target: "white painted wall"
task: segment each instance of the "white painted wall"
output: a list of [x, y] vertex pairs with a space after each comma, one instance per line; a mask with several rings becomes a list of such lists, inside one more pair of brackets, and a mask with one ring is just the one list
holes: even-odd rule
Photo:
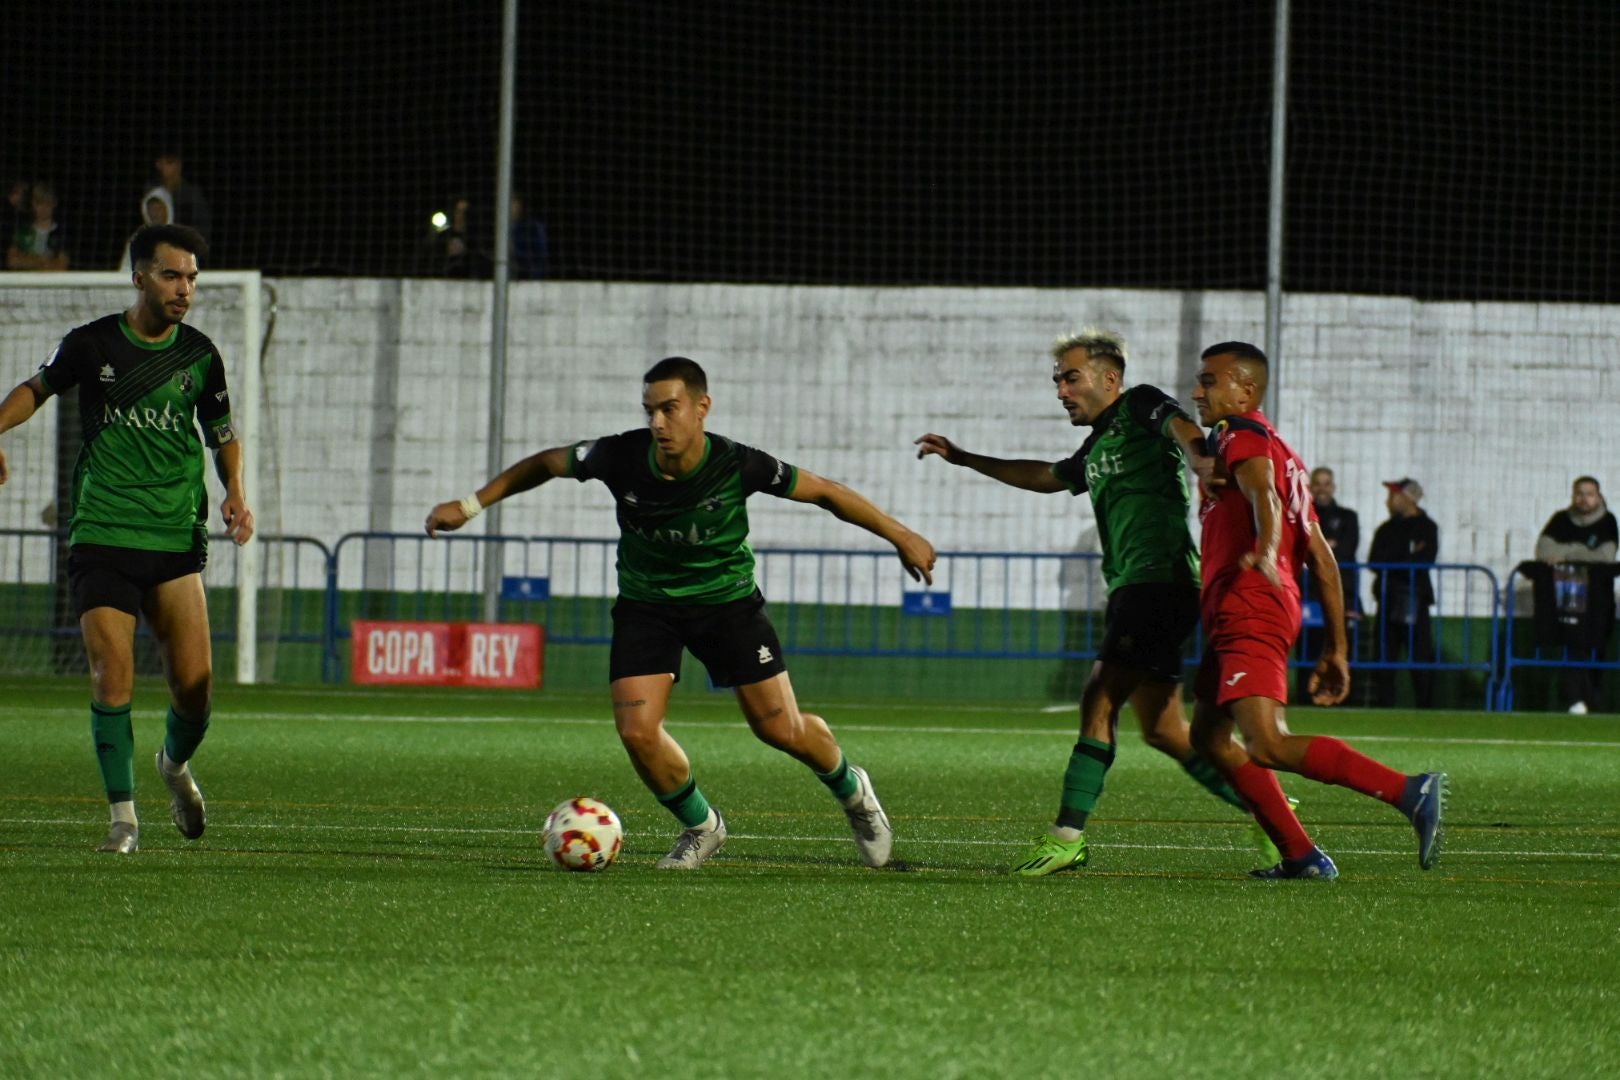
[[[640, 375], [663, 355], [688, 354], [708, 369], [715, 403], [709, 427], [857, 488], [947, 550], [1073, 550], [1096, 545], [1088, 500], [1021, 493], [934, 460], [916, 461], [910, 441], [932, 430], [982, 453], [1054, 460], [1073, 451], [1087, 431], [1070, 428], [1053, 395], [1047, 346], [1058, 333], [1089, 322], [1121, 330], [1133, 346], [1129, 380], [1153, 383], [1186, 398], [1201, 347], [1228, 338], [1261, 341], [1264, 303], [1260, 293], [1087, 290], [808, 287], [547, 282], [513, 286], [505, 458], [639, 425]], [[1424, 506], [1441, 527], [1442, 559], [1506, 570], [1531, 553], [1536, 534], [1582, 472], [1620, 485], [1620, 440], [1614, 435], [1620, 306], [1431, 302], [1399, 298], [1302, 295], [1286, 301], [1279, 428], [1309, 462], [1336, 468], [1342, 502], [1362, 512], [1364, 546], [1384, 514], [1382, 480], [1415, 475], [1428, 491]], [[277, 325], [265, 357], [266, 425], [248, 447], [266, 458], [266, 490], [255, 495], [265, 529], [325, 539], [364, 529], [418, 530], [430, 504], [464, 494], [485, 480], [489, 320], [487, 285], [442, 281], [294, 279], [276, 281]], [[81, 312], [31, 291], [0, 292], [0, 366], [7, 386], [30, 375], [61, 330], [114, 308], [119, 299], [95, 293]], [[505, 504], [506, 533], [612, 537], [612, 506], [602, 486], [559, 482]], [[36, 527], [51, 498], [51, 416], [0, 438], [17, 475], [0, 493], [0, 528]], [[875, 539], [807, 506], [759, 497], [749, 504], [758, 544], [872, 547]], [[194, 319], [224, 341], [228, 311], [211, 327], [205, 294]]]

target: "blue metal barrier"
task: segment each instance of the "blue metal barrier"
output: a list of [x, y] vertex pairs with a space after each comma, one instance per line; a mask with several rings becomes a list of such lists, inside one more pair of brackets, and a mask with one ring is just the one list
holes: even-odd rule
[[[1520, 637], [1520, 620], [1525, 617], [1534, 620], [1537, 615], [1531, 576], [1521, 572], [1527, 564], [1520, 564], [1509, 574], [1504, 593], [1502, 672], [1497, 688], [1495, 708], [1506, 711], [1516, 707], [1515, 673], [1521, 669], [1551, 669], [1568, 672], [1584, 669], [1594, 671], [1620, 671], [1620, 659], [1607, 658], [1612, 627], [1602, 628], [1601, 643], [1583, 647], [1549, 639], [1567, 636], [1561, 631], [1556, 610], [1541, 613], [1549, 624]], [[1521, 596], [1528, 593], [1529, 606], [1522, 612], [1518, 609]]]
[[[1095, 553], [941, 552], [931, 587], [907, 579], [892, 551], [764, 547], [756, 550], [759, 579], [786, 649], [805, 655], [1087, 661], [1098, 655], [1107, 593]], [[617, 593], [614, 539], [448, 535], [433, 540], [419, 533], [367, 532], [345, 534], [330, 549], [311, 537], [265, 536], [261, 597], [275, 597], [272, 612], [261, 598], [260, 642], [308, 646], [319, 653], [320, 675], [326, 681], [340, 681], [353, 618], [482, 620], [489, 560], [497, 560], [501, 585], [496, 618], [542, 624], [553, 644], [601, 645], [611, 641], [611, 606]], [[1491, 570], [1475, 565], [1346, 564], [1345, 570], [1379, 572], [1371, 614], [1350, 623], [1353, 670], [1379, 678], [1404, 670], [1424, 677], [1440, 671], [1478, 672], [1485, 677], [1487, 709], [1512, 707], [1514, 666], [1576, 667], [1566, 656], [1514, 655], [1512, 618], [1501, 634], [1503, 602]], [[0, 583], [48, 595], [60, 534], [49, 530], [0, 530]], [[215, 640], [234, 642], [234, 576], [234, 546], [219, 537], [211, 548], [209, 581]], [[1421, 655], [1423, 622], [1380, 619], [1401, 591], [1397, 583], [1427, 569], [1433, 580], [1435, 604], [1422, 618], [1441, 631], [1434, 656]], [[38, 615], [0, 623], [0, 634], [76, 637], [76, 629]], [[1309, 669], [1316, 661], [1309, 619], [1291, 665]], [[1200, 662], [1202, 635], [1194, 635], [1185, 658], [1190, 666]], [[1577, 666], [1620, 667], [1620, 662], [1582, 663]]]
[[[1477, 672], [1484, 677], [1484, 708], [1495, 708], [1500, 678], [1500, 645], [1501, 600], [1495, 575], [1486, 567], [1470, 564], [1343, 563], [1340, 568], [1357, 584], [1357, 598], [1346, 597], [1347, 614], [1356, 611], [1364, 572], [1376, 575], [1370, 590], [1373, 602], [1366, 614], [1348, 620], [1353, 685], [1371, 675], [1374, 704], [1392, 704], [1396, 672], [1410, 672], [1420, 703], [1432, 692], [1432, 674], [1447, 671]], [[1291, 665], [1298, 669], [1314, 667], [1321, 632], [1313, 634], [1308, 620]], [[1433, 591], [1433, 605], [1418, 603], [1421, 578], [1426, 575]], [[1309, 574], [1306, 570], [1303, 595], [1309, 596]]]

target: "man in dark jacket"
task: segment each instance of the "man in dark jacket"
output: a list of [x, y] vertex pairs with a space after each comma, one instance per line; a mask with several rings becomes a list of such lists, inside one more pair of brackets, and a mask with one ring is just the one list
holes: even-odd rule
[[[1551, 568], [1553, 603], [1557, 618], [1555, 640], [1568, 648], [1570, 657], [1602, 656], [1614, 622], [1613, 578], [1617, 549], [1620, 545], [1620, 527], [1603, 499], [1598, 480], [1585, 475], [1573, 481], [1571, 506], [1554, 514], [1537, 538], [1536, 559]], [[1563, 670], [1562, 689], [1570, 712], [1581, 716], [1588, 711], [1588, 703], [1596, 700], [1598, 671], [1585, 668], [1568, 668]]]
[[[1359, 519], [1356, 512], [1337, 503], [1335, 477], [1332, 468], [1318, 466], [1310, 472], [1310, 492], [1317, 512], [1319, 527], [1339, 566], [1346, 620], [1353, 626], [1362, 614], [1358, 571], [1353, 565], [1359, 545]], [[1320, 652], [1323, 641], [1320, 606], [1321, 600], [1320, 584], [1312, 577], [1302, 595], [1316, 608], [1306, 615], [1301, 638], [1299, 658], [1313, 662]], [[1298, 668], [1298, 693], [1301, 700], [1309, 700], [1308, 683], [1313, 667]], [[1352, 660], [1357, 651], [1352, 636]]]
[[[1374, 533], [1367, 559], [1374, 567], [1378, 628], [1378, 660], [1389, 663], [1405, 657], [1417, 664], [1433, 663], [1436, 656], [1430, 610], [1435, 598], [1429, 569], [1438, 558], [1439, 538], [1437, 525], [1418, 507], [1424, 491], [1415, 479], [1384, 482], [1388, 492], [1386, 503], [1391, 516]], [[1376, 672], [1374, 704], [1387, 708], [1395, 703], [1395, 672], [1386, 668]], [[1412, 671], [1414, 697], [1418, 708], [1430, 708], [1433, 698], [1433, 671], [1416, 669]]]

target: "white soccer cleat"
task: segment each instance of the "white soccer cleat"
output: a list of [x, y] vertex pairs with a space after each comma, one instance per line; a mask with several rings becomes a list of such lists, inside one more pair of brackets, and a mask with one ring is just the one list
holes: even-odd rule
[[1572, 715], [1583, 716], [1588, 714], [1588, 705], [1583, 701], [1577, 701], [1568, 708], [1568, 713]]
[[697, 870], [724, 845], [728, 834], [725, 820], [719, 810], [714, 808], [715, 823], [712, 828], [695, 827], [684, 830], [677, 839], [670, 852], [656, 863], [656, 868], [662, 870]]
[[877, 868], [885, 866], [890, 860], [893, 842], [893, 831], [889, 820], [875, 793], [868, 775], [863, 768], [851, 765], [850, 769], [857, 777], [859, 784], [858, 801], [844, 808], [862, 859], [868, 867]]
[[138, 825], [128, 822], [116, 821], [111, 823], [108, 835], [96, 850], [105, 853], [130, 854], [138, 851], [139, 839]]
[[156, 765], [160, 776], [171, 793], [171, 815], [178, 830], [188, 840], [198, 839], [203, 833], [206, 825], [206, 814], [204, 800], [188, 766], [182, 766], [178, 773], [170, 772], [166, 764], [165, 750], [159, 749], [156, 759]]

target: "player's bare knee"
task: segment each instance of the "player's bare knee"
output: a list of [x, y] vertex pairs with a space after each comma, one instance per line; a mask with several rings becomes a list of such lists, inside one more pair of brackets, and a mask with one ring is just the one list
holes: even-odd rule
[[650, 722], [642, 721], [618, 724], [618, 734], [622, 744], [632, 756], [642, 759], [656, 752], [662, 742], [662, 720]]
[[171, 696], [176, 710], [184, 716], [194, 718], [207, 716], [211, 710], [212, 690], [213, 681], [211, 673], [205, 672], [199, 675], [175, 680], [171, 687]]
[[1144, 742], [1148, 747], [1163, 753], [1174, 753], [1179, 747], [1179, 741], [1173, 733], [1158, 726], [1145, 729], [1142, 734]]
[[1245, 748], [1250, 760], [1261, 767], [1274, 770], [1288, 767], [1283, 757], [1281, 740], [1267, 735], [1246, 741]]
[[794, 709], [780, 705], [760, 716], [749, 716], [750, 728], [758, 739], [768, 745], [781, 750], [794, 750], [800, 746], [805, 728], [801, 715]]

